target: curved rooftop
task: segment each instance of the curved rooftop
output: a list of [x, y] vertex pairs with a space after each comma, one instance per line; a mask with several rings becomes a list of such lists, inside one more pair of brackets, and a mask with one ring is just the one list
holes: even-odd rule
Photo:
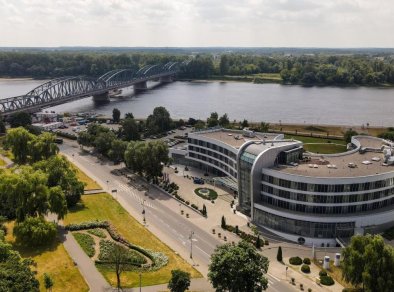
[[[360, 177], [377, 175], [387, 173], [394, 172], [394, 165], [389, 165], [385, 162], [386, 158], [383, 149], [389, 150], [393, 148], [393, 143], [379, 138], [367, 136], [354, 136], [352, 139], [352, 145], [356, 148], [343, 153], [326, 155], [322, 154], [314, 154], [310, 155], [310, 160], [301, 161], [297, 166], [281, 165], [271, 168], [285, 173], [302, 176], [329, 178], [336, 177]], [[394, 159], [392, 155], [390, 159]]]

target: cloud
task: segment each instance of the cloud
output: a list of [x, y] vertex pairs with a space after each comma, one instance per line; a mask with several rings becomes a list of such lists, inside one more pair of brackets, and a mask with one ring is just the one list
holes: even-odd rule
[[0, 0], [1, 9], [0, 14], [0, 37], [3, 46], [50, 46], [73, 45], [114, 46], [276, 46], [327, 46], [331, 47], [354, 46], [379, 46], [394, 47], [394, 38], [387, 37], [394, 29], [392, 18], [394, 14], [394, 2], [390, 0], [232, 0], [100, 0]]

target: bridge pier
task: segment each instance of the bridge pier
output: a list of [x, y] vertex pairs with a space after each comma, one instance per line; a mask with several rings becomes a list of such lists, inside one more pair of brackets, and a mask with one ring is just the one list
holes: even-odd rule
[[95, 95], [93, 95], [93, 100], [97, 102], [100, 102], [109, 101], [109, 95], [108, 91], [101, 94]]
[[169, 76], [164, 76], [160, 78], [160, 82], [163, 83], [169, 83], [173, 82], [173, 76], [171, 75], [167, 75]]
[[134, 91], [143, 91], [148, 89], [147, 84], [147, 83], [148, 82], [144, 81], [142, 82], [141, 82], [134, 84]]

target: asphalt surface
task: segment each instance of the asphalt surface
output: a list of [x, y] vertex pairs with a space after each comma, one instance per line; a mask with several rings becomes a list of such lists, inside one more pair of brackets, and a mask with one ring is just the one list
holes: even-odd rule
[[[151, 187], [146, 197], [143, 191], [139, 191], [131, 185], [126, 177], [114, 174], [110, 171], [122, 167], [104, 163], [93, 156], [85, 154], [81, 154], [79, 148], [75, 142], [70, 142], [65, 139], [65, 143], [59, 147], [61, 152], [69, 157], [71, 161], [84, 170], [90, 176], [104, 187], [108, 192], [115, 190], [112, 194], [133, 217], [143, 223], [143, 219], [142, 210], [145, 209], [146, 227], [160, 239], [168, 245], [190, 263], [206, 277], [210, 260], [210, 256], [218, 245], [224, 243], [200, 227], [204, 225], [205, 218], [190, 211], [190, 220], [180, 214], [180, 208], [178, 202], [162, 192]], [[268, 274], [269, 286], [268, 291], [295, 291], [294, 287], [274, 275]], [[192, 241], [192, 249], [191, 249], [190, 233], [193, 232]], [[189, 254], [192, 250], [192, 258]]]

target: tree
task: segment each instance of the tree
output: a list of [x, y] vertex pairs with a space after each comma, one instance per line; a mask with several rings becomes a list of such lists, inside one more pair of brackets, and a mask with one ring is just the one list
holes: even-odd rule
[[171, 121], [170, 115], [166, 108], [164, 107], [157, 107], [153, 110], [153, 114], [149, 115], [146, 121], [146, 125], [149, 134], [153, 134], [165, 132], [171, 129], [172, 119]]
[[241, 128], [245, 128], [249, 127], [249, 124], [247, 120], [245, 118], [242, 122], [241, 126], [243, 127]]
[[58, 186], [50, 188], [49, 193], [49, 206], [50, 204], [49, 210], [53, 213], [57, 214], [57, 219], [59, 220], [64, 219], [64, 217], [67, 213], [68, 209], [67, 208], [67, 202], [64, 193], [61, 188], [60, 186]]
[[5, 144], [6, 142], [7, 147], [10, 147], [12, 152], [14, 156], [14, 159], [16, 163], [22, 164], [26, 163], [28, 158], [29, 152], [29, 142], [31, 142], [34, 138], [34, 136], [25, 129], [21, 127], [14, 129], [10, 129], [7, 134]]
[[46, 273], [44, 273], [44, 283], [46, 290], [50, 292], [52, 291], [52, 287], [54, 286], [54, 282], [51, 276]]
[[195, 123], [194, 128], [197, 129], [201, 129], [205, 128], [205, 123], [203, 121], [199, 120]]
[[218, 125], [219, 124], [218, 117], [218, 113], [216, 112], [212, 112], [210, 116], [207, 120], [207, 127], [214, 127]]
[[162, 174], [163, 165], [169, 161], [168, 152], [168, 147], [164, 142], [160, 141], [138, 142], [133, 141], [129, 143], [125, 152], [125, 157], [126, 165], [134, 171], [140, 174], [145, 173], [149, 177], [154, 178]]
[[260, 132], [266, 133], [270, 130], [269, 129], [270, 124], [265, 122], [261, 122], [260, 125]]
[[281, 246], [278, 247], [277, 256], [277, 261], [281, 262], [283, 261], [282, 250]]
[[77, 143], [81, 145], [82, 149], [84, 146], [89, 147], [93, 146], [94, 137], [90, 134], [87, 132], [81, 132], [78, 134]]
[[113, 110], [113, 119], [114, 123], [119, 123], [120, 119], [120, 117], [121, 113], [119, 109], [115, 108]]
[[202, 212], [203, 216], [207, 217], [207, 210], [205, 204], [203, 204]]
[[229, 61], [227, 55], [222, 55], [220, 59], [220, 74], [222, 75], [226, 75], [228, 73], [229, 67]]
[[133, 118], [126, 117], [122, 122], [122, 135], [126, 141], [132, 141], [138, 140], [140, 139], [139, 128], [136, 122]]
[[37, 136], [36, 136], [32, 139], [28, 145], [30, 155], [31, 159], [29, 159], [33, 162], [39, 161], [44, 159], [48, 159], [48, 158], [57, 154], [59, 150], [56, 144], [55, 143], [55, 135], [52, 134], [47, 132], [45, 132]]
[[190, 284], [190, 273], [183, 271], [179, 269], [175, 269], [177, 270], [172, 270], [171, 273], [172, 276], [168, 284], [168, 288], [169, 288], [171, 292], [183, 292], [187, 290], [189, 288]]
[[129, 259], [128, 257], [128, 253], [127, 249], [126, 249], [119, 244], [113, 244], [113, 247], [110, 249], [108, 257], [108, 261], [110, 262], [112, 266], [115, 271], [117, 282], [117, 286], [118, 292], [121, 288], [121, 279], [120, 277], [123, 272], [126, 268], [128, 264]]
[[257, 249], [260, 249], [262, 244], [261, 240], [259, 235], [258, 234], [255, 245]]
[[227, 225], [226, 224], [226, 220], [223, 214], [221, 221], [221, 227], [222, 229], [226, 229]]
[[0, 114], [0, 134], [2, 134], [6, 133], [6, 129], [4, 121], [2, 116]]
[[11, 115], [9, 122], [11, 127], [14, 128], [21, 127], [25, 127], [32, 124], [32, 119], [30, 114], [22, 111], [23, 112], [18, 112]]
[[355, 131], [351, 129], [347, 130], [344, 134], [344, 138], [347, 143], [350, 143], [351, 142], [351, 138], [354, 136], [358, 135], [359, 134]]
[[268, 259], [260, 254], [258, 252], [254, 246], [244, 241], [242, 241], [235, 245], [227, 244], [217, 247], [211, 257], [211, 261], [209, 268], [208, 278], [213, 286], [217, 291], [228, 291], [236, 292], [251, 291], [260, 291], [265, 290], [268, 286], [268, 280], [264, 276], [267, 272], [269, 263]]
[[125, 114], [125, 119], [134, 119], [134, 115], [130, 112]]
[[116, 139], [112, 141], [110, 150], [108, 151], [108, 155], [111, 160], [116, 163], [118, 163], [124, 160], [124, 156], [126, 148], [128, 143], [126, 141], [118, 140], [120, 139]]
[[30, 267], [35, 263], [30, 259], [22, 259], [17, 251], [12, 250], [11, 245], [6, 243], [2, 240], [0, 240], [0, 291], [18, 292], [20, 291], [39, 292], [39, 281], [35, 278], [35, 274]]
[[229, 126], [230, 122], [228, 117], [226, 112], [224, 115], [220, 117], [218, 123], [219, 121], [219, 125], [225, 128]]
[[101, 132], [95, 137], [94, 142], [94, 146], [98, 153], [99, 153], [103, 155], [107, 155], [109, 150], [111, 149], [112, 142], [116, 139], [116, 135], [113, 132], [109, 131], [107, 132]]
[[385, 244], [383, 238], [378, 235], [375, 236], [371, 235], [361, 236], [352, 236], [351, 243], [343, 251], [343, 255], [344, 259], [342, 264], [343, 270], [342, 274], [344, 279], [356, 286], [360, 286], [362, 284], [364, 290], [369, 292], [376, 291], [380, 291], [385, 292], [394, 291], [394, 280], [392, 276], [394, 272], [394, 248]]
[[60, 186], [65, 196], [68, 208], [69, 207], [75, 206], [80, 199], [84, 191], [84, 184], [79, 181], [75, 170], [70, 163], [65, 157], [61, 156], [53, 156], [47, 160], [38, 162], [33, 165], [33, 168], [37, 170], [41, 170], [47, 174], [47, 186], [50, 188], [57, 186]]
[[23, 245], [33, 247], [41, 246], [49, 244], [54, 240], [57, 234], [57, 229], [55, 224], [51, 222], [47, 222], [43, 217], [28, 217], [22, 222], [17, 223], [14, 227], [13, 232], [16, 238], [16, 243]]

